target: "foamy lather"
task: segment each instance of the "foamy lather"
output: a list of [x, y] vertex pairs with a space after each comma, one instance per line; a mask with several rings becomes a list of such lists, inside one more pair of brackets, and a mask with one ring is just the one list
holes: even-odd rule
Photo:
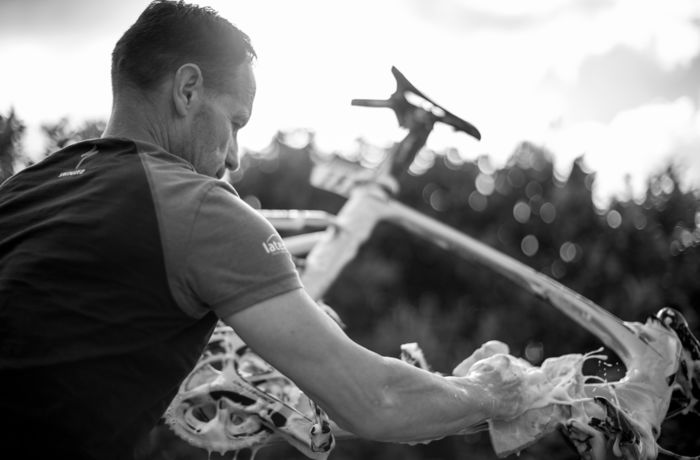
[[584, 459], [603, 459], [608, 448], [617, 456], [638, 459], [655, 459], [660, 451], [656, 441], [660, 433], [660, 426], [667, 412], [674, 387], [666, 382], [675, 373], [681, 350], [676, 335], [658, 321], [650, 318], [645, 324], [625, 323], [628, 328], [647, 341], [646, 352], [635, 355], [626, 363], [627, 375], [617, 382], [584, 383], [591, 378], [583, 375], [581, 366], [588, 359], [605, 357], [598, 354], [571, 354], [545, 360], [539, 368], [522, 359], [509, 355], [507, 345], [497, 341], [488, 342], [453, 370], [454, 375], [468, 378], [486, 386], [498, 400], [519, 394], [510, 416], [488, 421], [492, 444], [495, 451], [500, 457], [519, 452], [546, 434], [562, 426]]

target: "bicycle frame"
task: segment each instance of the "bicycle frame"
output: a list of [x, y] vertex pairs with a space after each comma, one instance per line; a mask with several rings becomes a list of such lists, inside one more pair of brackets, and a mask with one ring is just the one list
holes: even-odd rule
[[[598, 337], [625, 361], [640, 353], [646, 345], [616, 317], [586, 298], [528, 266], [450, 227], [396, 201], [381, 187], [375, 184], [369, 184], [356, 188], [335, 219], [328, 216], [310, 223], [322, 222], [331, 226], [325, 231], [286, 237], [285, 242], [293, 255], [308, 252], [302, 278], [306, 290], [316, 300], [320, 301], [342, 270], [356, 255], [362, 244], [368, 239], [379, 222], [392, 223], [444, 249], [452, 252], [466, 259], [473, 260], [510, 279], [534, 295], [547, 301], [581, 326]], [[284, 215], [278, 212], [261, 211], [279, 228], [291, 228], [283, 225]], [[289, 220], [297, 220], [297, 228], [302, 225], [304, 213], [293, 210]]]
[[[651, 450], [672, 399], [672, 388], [668, 380], [687, 373], [681, 370], [683, 357], [677, 338], [671, 330], [662, 330], [658, 340], [651, 344], [637, 323], [626, 323], [586, 298], [530, 267], [442, 223], [398, 202], [379, 183], [368, 183], [357, 187], [352, 191], [348, 200], [335, 218], [327, 214], [303, 214], [309, 211], [291, 211], [290, 220], [278, 211], [260, 211], [272, 218], [272, 223], [280, 228], [302, 228], [305, 216], [314, 216], [309, 223], [328, 225], [326, 231], [292, 236], [284, 239], [291, 253], [297, 255], [308, 253], [302, 274], [302, 280], [308, 293], [319, 302], [344, 268], [356, 255], [362, 244], [370, 238], [375, 227], [381, 222], [392, 223], [417, 236], [466, 259], [474, 261], [506, 277], [535, 296], [546, 301], [599, 339], [618, 355], [627, 368], [626, 377], [612, 385], [606, 382], [586, 383], [583, 387], [584, 394], [595, 400], [618, 421], [625, 416], [607, 401], [618, 401], [618, 394], [635, 394], [635, 403], [645, 408], [645, 423], [638, 436], [647, 440], [638, 445]], [[491, 425], [492, 433], [507, 433], [512, 429], [507, 422]], [[531, 433], [534, 440], [546, 430], [538, 428]], [[641, 458], [655, 458], [657, 453], [646, 451]], [[566, 429], [579, 429], [580, 425], [571, 424]], [[508, 446], [499, 446], [503, 453], [508, 451]]]

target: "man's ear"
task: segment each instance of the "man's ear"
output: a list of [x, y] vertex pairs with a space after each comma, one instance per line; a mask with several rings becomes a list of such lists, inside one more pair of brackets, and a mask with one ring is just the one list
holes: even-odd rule
[[201, 70], [198, 65], [191, 63], [187, 63], [178, 68], [175, 74], [173, 89], [173, 100], [177, 114], [183, 117], [187, 115], [190, 110], [200, 102], [203, 96], [204, 86], [203, 78]]

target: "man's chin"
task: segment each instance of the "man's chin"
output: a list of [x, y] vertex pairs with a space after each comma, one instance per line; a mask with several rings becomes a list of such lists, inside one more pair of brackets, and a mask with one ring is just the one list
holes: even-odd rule
[[222, 168], [221, 170], [217, 171], [216, 177], [221, 180], [228, 181], [230, 180], [230, 170], [227, 168]]

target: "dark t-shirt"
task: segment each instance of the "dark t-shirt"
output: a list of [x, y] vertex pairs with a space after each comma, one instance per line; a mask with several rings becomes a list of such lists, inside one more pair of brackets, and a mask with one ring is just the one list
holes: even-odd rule
[[15, 429], [0, 435], [0, 445], [19, 439], [29, 423], [35, 440], [44, 438], [40, 430], [51, 430], [52, 437], [79, 453], [98, 458], [128, 458], [137, 440], [154, 425], [199, 356], [218, 317], [223, 317], [301, 286], [298, 275], [275, 230], [237, 196], [230, 184], [197, 174], [187, 162], [151, 144], [108, 138], [82, 142], [68, 147], [7, 180], [0, 189], [0, 412], [15, 418]]

